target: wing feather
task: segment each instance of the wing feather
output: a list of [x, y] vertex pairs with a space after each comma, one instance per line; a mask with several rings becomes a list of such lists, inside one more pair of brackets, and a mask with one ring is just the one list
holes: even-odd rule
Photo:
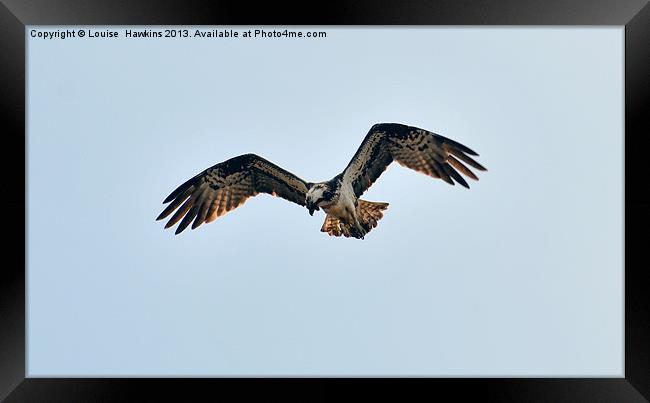
[[469, 186], [465, 179], [454, 169], [453, 169], [449, 163], [445, 162], [446, 163], [442, 164], [443, 168], [448, 175], [454, 180], [459, 183], [463, 186], [467, 188], [469, 188]]
[[201, 205], [199, 212], [196, 217], [194, 222], [192, 226], [192, 229], [196, 229], [198, 227], [203, 223], [206, 221], [208, 211], [211, 203], [207, 200], [205, 200]]
[[459, 174], [461, 173], [473, 180], [478, 180], [477, 176], [460, 161], [462, 161], [474, 168], [483, 171], [487, 171], [483, 166], [467, 155], [478, 156], [476, 152], [464, 145], [435, 133], [415, 127], [394, 123], [380, 123], [372, 127], [343, 173], [343, 180], [351, 183], [357, 197], [359, 197], [371, 186], [393, 161], [397, 161], [401, 165], [435, 178], [439, 178], [453, 186], [456, 182], [469, 189], [467, 181]]
[[177, 228], [175, 232], [175, 234], [179, 234], [181, 232], [194, 220], [198, 213], [199, 208], [199, 204], [194, 204], [190, 209], [189, 211], [184, 217]]
[[245, 154], [215, 165], [207, 169], [188, 180], [178, 187], [165, 199], [163, 203], [170, 203], [156, 219], [161, 220], [176, 211], [164, 228], [168, 228], [181, 221], [175, 233], [180, 233], [192, 223], [192, 229], [198, 228], [201, 224], [210, 222], [244, 204], [247, 199], [261, 193], [267, 193], [304, 206], [307, 189], [307, 183], [295, 175], [268, 161], [254, 154]]
[[448, 158], [448, 162], [455, 168], [460, 171], [465, 175], [471, 178], [471, 179], [478, 180], [478, 178], [475, 174], [459, 161], [452, 155], [451, 154]]
[[172, 212], [178, 208], [180, 204], [184, 202], [191, 194], [193, 187], [189, 187], [182, 195], [173, 200], [173, 202], [167, 206], [167, 208], [158, 216], [156, 220], [160, 220], [167, 217]]
[[488, 170], [470, 157], [464, 154], [459, 150], [455, 149], [449, 149], [449, 153], [450, 152], [464, 162], [479, 170], [484, 171]]
[[175, 224], [190, 210], [193, 205], [195, 200], [201, 193], [203, 189], [202, 188], [195, 191], [190, 197], [176, 212], [168, 222], [164, 228], [169, 228]]

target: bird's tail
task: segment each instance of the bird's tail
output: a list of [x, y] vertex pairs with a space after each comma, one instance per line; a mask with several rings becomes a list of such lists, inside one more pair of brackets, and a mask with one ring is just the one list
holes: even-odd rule
[[[382, 202], [371, 202], [363, 200], [358, 200], [357, 215], [359, 222], [367, 234], [373, 228], [377, 226], [378, 222], [383, 216], [382, 212], [388, 208], [389, 204]], [[362, 238], [365, 234], [360, 233], [354, 224], [346, 223], [331, 215], [327, 215], [322, 227], [320, 231], [328, 233], [331, 236], [340, 236]]]

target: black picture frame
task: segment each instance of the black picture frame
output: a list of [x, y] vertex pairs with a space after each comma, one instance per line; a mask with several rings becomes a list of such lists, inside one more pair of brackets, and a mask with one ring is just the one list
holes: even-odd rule
[[[460, 398], [469, 397], [482, 401], [515, 402], [641, 402], [650, 400], [650, 310], [647, 296], [650, 282], [644, 257], [650, 213], [650, 198], [645, 190], [643, 152], [648, 149], [650, 134], [647, 112], [650, 88], [650, 7], [645, 0], [577, 0], [569, 1], [510, 0], [492, 1], [466, 0], [390, 2], [367, 1], [287, 4], [238, 2], [165, 1], [151, 2], [136, 0], [125, 2], [93, 0], [3, 0], [0, 4], [0, 92], [4, 154], [2, 159], [4, 216], [10, 220], [5, 229], [7, 251], [3, 265], [0, 298], [0, 397], [9, 402], [159, 401], [161, 396], [172, 400], [193, 401], [192, 396], [204, 396], [210, 400], [225, 396], [224, 390], [235, 391], [239, 400], [253, 393], [279, 393], [312, 399], [318, 397], [339, 398], [338, 386], [358, 386], [359, 396], [367, 397], [419, 392], [429, 399], [449, 393]], [[25, 160], [25, 25], [332, 25], [356, 25], [625, 25], [625, 176], [624, 180], [625, 258], [625, 373], [623, 378], [448, 379], [443, 378], [393, 379], [384, 378], [362, 379], [271, 379], [207, 378], [49, 379], [25, 377], [25, 271], [26, 267], [25, 234], [26, 223]]]

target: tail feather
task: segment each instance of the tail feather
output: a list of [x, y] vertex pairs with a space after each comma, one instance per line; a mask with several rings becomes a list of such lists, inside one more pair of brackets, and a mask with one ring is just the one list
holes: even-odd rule
[[[390, 204], [381, 202], [371, 202], [359, 199], [357, 209], [357, 215], [359, 222], [367, 234], [369, 232], [378, 225], [378, 221], [383, 217], [383, 211], [387, 209]], [[327, 215], [320, 232], [325, 232], [332, 236], [338, 236], [361, 238], [365, 235], [358, 230], [354, 224], [346, 223], [331, 215]]]
[[366, 232], [368, 232], [373, 228], [377, 226], [378, 222], [383, 216], [382, 212], [388, 208], [389, 203], [377, 202], [370, 202], [362, 200], [359, 200], [359, 204], [357, 208], [357, 213], [360, 223]]

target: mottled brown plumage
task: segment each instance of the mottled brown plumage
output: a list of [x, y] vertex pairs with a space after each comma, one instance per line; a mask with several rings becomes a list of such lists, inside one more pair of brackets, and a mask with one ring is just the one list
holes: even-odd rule
[[192, 223], [192, 230], [204, 223], [208, 223], [244, 204], [247, 199], [261, 193], [265, 193], [280, 197], [300, 205], [304, 207], [307, 188], [307, 183], [298, 177], [270, 162], [254, 154], [246, 154], [231, 159], [209, 168], [184, 183], [176, 189], [165, 199], [164, 203], [172, 202], [156, 219], [164, 219], [182, 204], [164, 227], [168, 228], [182, 220], [176, 230], [176, 234], [180, 233]]
[[242, 205], [250, 198], [260, 193], [265, 193], [282, 198], [307, 208], [310, 214], [322, 208], [327, 214], [321, 230], [332, 236], [362, 238], [376, 226], [389, 204], [365, 201], [358, 199], [379, 177], [393, 161], [434, 178], [439, 178], [452, 185], [458, 183], [469, 189], [468, 183], [460, 173], [474, 180], [479, 179], [465, 164], [482, 171], [487, 169], [470, 157], [479, 155], [462, 144], [432, 132], [415, 127], [394, 123], [380, 123], [372, 127], [344, 171], [329, 181], [310, 183], [255, 154], [240, 155], [206, 169], [176, 188], [163, 202], [169, 204], [156, 219], [161, 220], [174, 213], [164, 227], [168, 228], [179, 223], [175, 233], [180, 233], [189, 226], [194, 229], [205, 223], [209, 223]]
[[454, 180], [469, 189], [468, 184], [456, 169], [472, 179], [478, 180], [475, 174], [462, 164], [458, 159], [481, 171], [486, 171], [484, 167], [467, 155], [478, 156], [474, 151], [463, 145], [440, 135], [419, 128], [398, 124], [386, 123], [373, 126], [350, 162], [344, 173], [344, 180], [350, 180], [357, 197], [361, 196], [378, 178], [391, 162], [396, 161], [401, 165], [435, 178], [439, 178], [454, 186]]
[[[377, 226], [378, 222], [383, 216], [382, 212], [388, 208], [389, 204], [380, 202], [371, 202], [363, 200], [358, 200], [357, 213], [359, 221], [363, 228], [367, 233]], [[348, 223], [343, 222], [343, 221], [328, 214], [321, 228], [321, 232], [325, 232], [332, 236], [343, 236], [348, 237], [353, 236], [355, 229]]]

